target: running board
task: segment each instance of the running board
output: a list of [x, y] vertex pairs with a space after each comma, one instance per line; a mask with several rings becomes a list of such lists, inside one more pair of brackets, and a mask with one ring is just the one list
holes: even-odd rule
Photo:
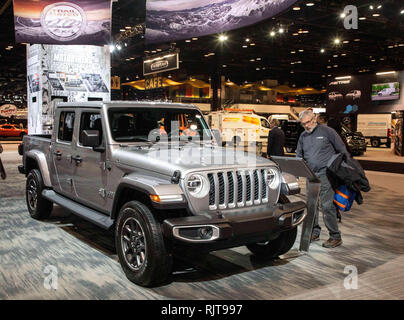
[[110, 217], [95, 210], [89, 208], [58, 194], [52, 190], [44, 189], [42, 192], [42, 196], [48, 200], [72, 212], [76, 215], [89, 221], [102, 228], [107, 230], [113, 225], [114, 221]]

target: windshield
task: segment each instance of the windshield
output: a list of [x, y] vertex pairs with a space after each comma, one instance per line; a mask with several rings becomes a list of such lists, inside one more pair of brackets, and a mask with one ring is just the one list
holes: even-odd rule
[[110, 108], [108, 112], [112, 138], [117, 142], [133, 142], [148, 141], [152, 142], [178, 140], [206, 139], [211, 140], [212, 138], [209, 128], [200, 112], [196, 110], [189, 110], [170, 108]]

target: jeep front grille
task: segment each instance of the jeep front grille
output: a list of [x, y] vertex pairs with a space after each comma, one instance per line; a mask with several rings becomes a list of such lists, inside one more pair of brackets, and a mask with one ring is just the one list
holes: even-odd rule
[[232, 208], [257, 205], [268, 202], [268, 193], [266, 180], [267, 174], [267, 169], [248, 169], [246, 170], [229, 171], [210, 173], [208, 175], [208, 179], [210, 183], [209, 202], [209, 210], [222, 209], [230, 209]]

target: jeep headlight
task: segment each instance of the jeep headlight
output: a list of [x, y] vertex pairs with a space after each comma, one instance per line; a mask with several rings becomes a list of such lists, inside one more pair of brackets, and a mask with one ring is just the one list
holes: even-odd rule
[[186, 186], [186, 187], [191, 196], [195, 197], [196, 198], [201, 198], [205, 197], [209, 193], [210, 185], [207, 179], [203, 176], [199, 174], [193, 174], [187, 179]]
[[280, 181], [280, 175], [278, 170], [277, 169], [270, 168], [267, 172], [267, 183], [269, 188], [272, 189], [276, 189], [279, 187]]

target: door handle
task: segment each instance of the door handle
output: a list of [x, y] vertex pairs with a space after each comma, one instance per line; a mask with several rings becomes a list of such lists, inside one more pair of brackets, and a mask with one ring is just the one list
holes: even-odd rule
[[59, 161], [62, 156], [62, 153], [59, 151], [55, 151], [54, 154]]
[[82, 158], [78, 155], [76, 156], [71, 156], [71, 159], [75, 161], [77, 163], [75, 164], [80, 164], [82, 162]]

